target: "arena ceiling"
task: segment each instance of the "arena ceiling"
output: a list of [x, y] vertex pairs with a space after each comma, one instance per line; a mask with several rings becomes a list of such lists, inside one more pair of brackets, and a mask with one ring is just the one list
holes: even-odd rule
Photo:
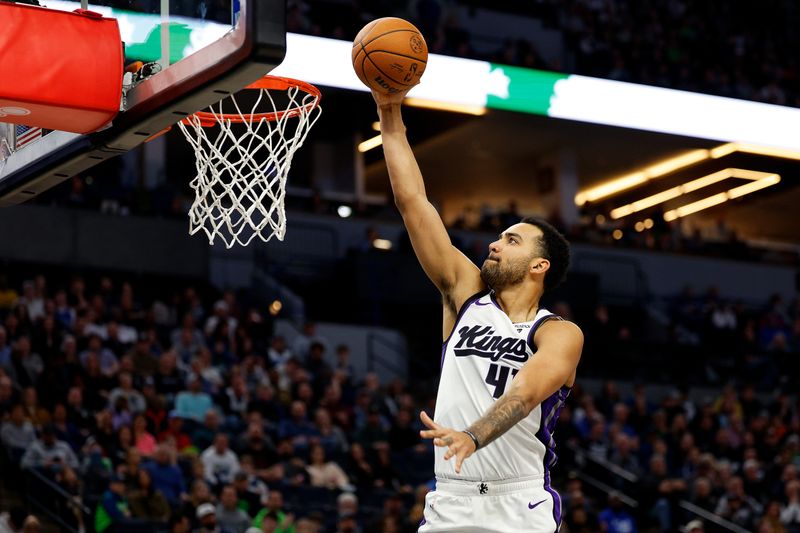
[[[700, 154], [722, 147], [726, 143], [595, 125], [528, 115], [492, 111], [483, 116], [453, 117], [453, 113], [408, 109], [406, 113], [410, 139], [425, 176], [430, 195], [442, 203], [466, 190], [482, 191], [489, 184], [507, 191], [509, 197], [519, 194], [537, 194], [527, 184], [538, 167], [553, 164], [562, 152], [574, 154], [579, 190], [583, 191], [645, 169], [655, 164], [691, 153]], [[690, 165], [680, 166], [648, 182], [599, 200], [592, 208], [608, 216], [615, 209], [726, 169], [752, 170], [755, 177], [780, 175], [779, 183], [683, 217], [689, 227], [703, 227], [722, 219], [743, 237], [800, 243], [800, 187], [800, 160], [722, 148], [717, 157], [704, 157]], [[685, 193], [657, 206], [665, 211], [719, 194], [750, 181], [751, 175], [745, 179], [741, 175], [729, 176], [701, 189]], [[378, 155], [371, 155], [366, 170], [367, 189], [373, 192], [388, 191], [387, 174], [378, 149], [373, 151]], [[448, 127], [443, 129], [439, 118], [448, 114]]]

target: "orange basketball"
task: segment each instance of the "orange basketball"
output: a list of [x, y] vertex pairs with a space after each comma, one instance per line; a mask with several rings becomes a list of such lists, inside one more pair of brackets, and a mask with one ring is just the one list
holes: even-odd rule
[[392, 16], [373, 20], [363, 28], [355, 38], [352, 50], [352, 60], [355, 71], [360, 80], [371, 89], [388, 94], [402, 91], [410, 88], [417, 84], [425, 69], [428, 55], [426, 42], [417, 28], [407, 21]]

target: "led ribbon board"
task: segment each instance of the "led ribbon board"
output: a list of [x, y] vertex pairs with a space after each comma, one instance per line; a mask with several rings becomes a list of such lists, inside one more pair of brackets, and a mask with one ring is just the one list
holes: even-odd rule
[[[534, 114], [586, 122], [714, 140], [743, 142], [795, 150], [800, 150], [800, 109], [615, 81], [514, 67], [475, 60], [431, 54], [421, 84], [408, 93], [410, 97], [435, 103], [460, 106], [473, 111], [487, 108]], [[284, 61], [272, 74], [304, 79], [315, 84], [359, 91], [368, 91], [356, 76], [349, 62], [352, 43], [289, 33], [287, 37], [287, 53]]]

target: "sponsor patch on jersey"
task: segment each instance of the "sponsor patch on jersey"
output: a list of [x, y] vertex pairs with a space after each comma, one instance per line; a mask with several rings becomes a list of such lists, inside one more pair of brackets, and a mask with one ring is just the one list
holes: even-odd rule
[[532, 321], [528, 321], [530, 322], [516, 323], [512, 324], [518, 333], [522, 333], [523, 330], [530, 330], [532, 327], [534, 322]]

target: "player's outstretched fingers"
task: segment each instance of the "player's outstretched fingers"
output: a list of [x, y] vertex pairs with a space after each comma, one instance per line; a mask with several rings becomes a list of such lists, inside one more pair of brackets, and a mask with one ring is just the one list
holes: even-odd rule
[[[400, 91], [396, 93], [383, 93], [373, 90], [371, 91], [374, 100], [379, 108], [382, 106], [397, 103], [402, 103], [406, 95], [411, 89], [411, 86], [410, 88]], [[418, 80], [415, 85], [419, 83]]]
[[434, 445], [439, 446], [445, 445], [441, 441], [440, 437], [444, 437], [445, 431], [437, 424], [423, 411], [421, 411], [420, 418], [424, 425], [431, 429], [425, 430], [421, 430], [420, 433], [421, 437], [428, 439], [434, 439]]
[[458, 442], [458, 433], [451, 428], [444, 427], [436, 423], [422, 410], [420, 417], [422, 421], [429, 429], [420, 431], [421, 437], [428, 439], [433, 439], [433, 444], [438, 447], [450, 447], [448, 453], [452, 454], [448, 457], [452, 457], [454, 443]]
[[465, 454], [461, 453], [463, 454], [456, 455], [456, 460], [455, 469], [456, 473], [460, 474], [461, 466], [465, 458]]
[[423, 423], [427, 427], [433, 429], [440, 429], [440, 426], [433, 421], [425, 411], [421, 411], [420, 414], [420, 418]]

